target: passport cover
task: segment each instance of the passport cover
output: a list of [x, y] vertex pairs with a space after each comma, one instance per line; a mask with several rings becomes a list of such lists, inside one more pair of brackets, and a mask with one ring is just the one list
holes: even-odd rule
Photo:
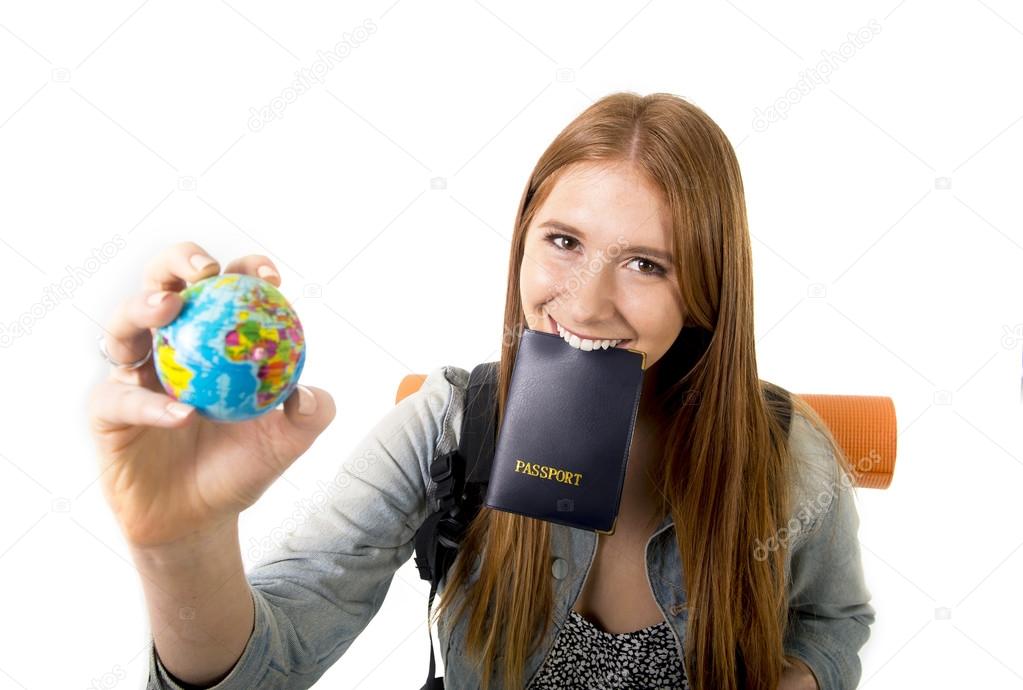
[[613, 348], [583, 351], [573, 347], [558, 335], [527, 328], [523, 332], [512, 371], [504, 415], [499, 431], [484, 506], [605, 534], [613, 534], [641, 395], [646, 356], [643, 351], [627, 348]]

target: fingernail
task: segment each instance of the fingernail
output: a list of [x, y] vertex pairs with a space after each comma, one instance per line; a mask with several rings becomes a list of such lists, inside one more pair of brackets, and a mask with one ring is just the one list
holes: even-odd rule
[[316, 399], [313, 393], [307, 388], [301, 385], [298, 385], [299, 401], [298, 410], [300, 414], [309, 415], [316, 411], [317, 404]]
[[212, 265], [216, 263], [216, 260], [208, 256], [201, 254], [196, 254], [190, 257], [190, 262], [194, 269], [198, 271], [202, 271]]
[[167, 299], [171, 293], [168, 290], [163, 292], [157, 292], [150, 295], [146, 300], [150, 306], [157, 307]]
[[181, 419], [187, 416], [191, 412], [192, 407], [179, 402], [171, 402], [165, 408], [168, 414], [176, 418]]
[[271, 278], [275, 278], [280, 279], [280, 275], [274, 269], [267, 265], [262, 265], [257, 269], [257, 273], [259, 277], [265, 280], [269, 280]]

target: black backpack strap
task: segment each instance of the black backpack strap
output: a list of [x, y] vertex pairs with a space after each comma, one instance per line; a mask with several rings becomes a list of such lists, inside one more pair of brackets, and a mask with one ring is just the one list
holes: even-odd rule
[[499, 361], [480, 364], [473, 370], [467, 391], [468, 397], [459, 448], [465, 458], [468, 471], [466, 481], [467, 485], [488, 484], [496, 442], [498, 369]]
[[496, 436], [496, 398], [498, 362], [487, 362], [476, 366], [471, 373], [468, 384], [458, 449], [438, 456], [431, 462], [431, 476], [437, 487], [435, 495], [440, 504], [439, 509], [427, 517], [415, 536], [415, 563], [421, 578], [430, 581], [427, 624], [430, 641], [430, 662], [427, 680], [421, 690], [444, 690], [444, 679], [435, 677], [436, 668], [430, 621], [432, 605], [439, 583], [456, 557], [462, 536], [481, 505], [489, 477]]
[[439, 509], [430, 515], [415, 534], [415, 562], [421, 579], [440, 582], [453, 558], [445, 562], [445, 550], [457, 550], [465, 529], [482, 503], [482, 494], [479, 501], [474, 500], [489, 480], [491, 463], [496, 441], [496, 408], [497, 362], [486, 362], [475, 367], [469, 377], [458, 448], [435, 458], [431, 464], [431, 476], [437, 487], [435, 496], [439, 503]]

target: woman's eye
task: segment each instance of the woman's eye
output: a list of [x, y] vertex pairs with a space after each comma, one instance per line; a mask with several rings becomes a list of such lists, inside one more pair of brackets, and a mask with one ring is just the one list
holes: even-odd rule
[[[562, 234], [552, 232], [545, 234], [545, 240], [561, 251], [572, 251], [574, 247], [570, 246], [566, 247], [558, 243], [557, 240], [562, 239], [572, 243], [577, 242], [575, 238]], [[666, 275], [666, 269], [659, 264], [643, 257], [635, 257], [629, 262], [642, 262], [650, 266], [650, 270], [639, 270], [638, 272], [644, 275]]]
[[650, 275], [661, 275], [666, 273], [665, 269], [657, 263], [641, 257], [637, 257], [631, 261], [642, 262], [650, 266], [651, 270], [644, 271], [643, 269], [638, 272]]
[[576, 241], [572, 237], [555, 233], [548, 233], [545, 237], [545, 239], [559, 249], [570, 252], [571, 248], [561, 246], [555, 241], [558, 239], [565, 239], [573, 242]]

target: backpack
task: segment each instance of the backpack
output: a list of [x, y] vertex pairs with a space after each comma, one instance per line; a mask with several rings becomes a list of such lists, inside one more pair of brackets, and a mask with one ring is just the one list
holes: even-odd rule
[[[431, 583], [428, 601], [428, 632], [430, 639], [430, 660], [427, 680], [420, 690], [444, 690], [443, 677], [435, 677], [436, 664], [429, 618], [438, 586], [456, 556], [466, 529], [481, 507], [485, 496], [496, 442], [498, 361], [476, 365], [470, 374], [458, 448], [435, 458], [431, 463], [431, 476], [437, 487], [435, 497], [440, 503], [439, 509], [428, 516], [415, 535], [415, 563], [421, 578]], [[769, 382], [763, 382], [768, 408], [778, 419], [787, 436], [793, 407], [788, 390]]]

